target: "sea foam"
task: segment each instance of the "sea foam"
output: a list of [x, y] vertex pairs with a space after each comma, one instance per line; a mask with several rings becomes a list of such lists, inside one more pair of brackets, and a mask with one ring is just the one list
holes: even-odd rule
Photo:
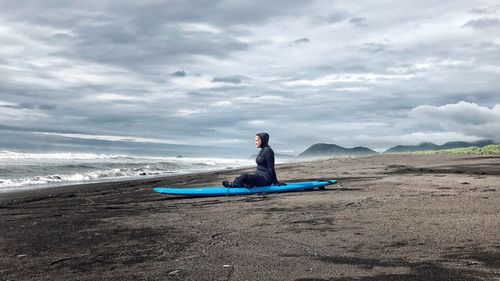
[[164, 157], [96, 154], [90, 153], [30, 153], [7, 151], [0, 151], [0, 192], [22, 189], [30, 189], [68, 184], [127, 179], [175, 174], [192, 173], [255, 165], [252, 160], [212, 158]]

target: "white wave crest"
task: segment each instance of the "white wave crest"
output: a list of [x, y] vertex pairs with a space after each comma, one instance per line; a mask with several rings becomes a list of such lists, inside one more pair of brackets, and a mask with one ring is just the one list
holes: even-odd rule
[[0, 192], [5, 191], [63, 185], [68, 184], [136, 178], [147, 176], [160, 176], [174, 173], [179, 174], [218, 170], [255, 165], [253, 160], [205, 158], [149, 157], [142, 157], [118, 155], [112, 155], [85, 153], [28, 153], [5, 151], [0, 151]]

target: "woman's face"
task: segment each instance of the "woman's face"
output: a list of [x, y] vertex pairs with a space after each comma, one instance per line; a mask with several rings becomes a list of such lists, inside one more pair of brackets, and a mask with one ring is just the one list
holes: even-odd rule
[[259, 138], [259, 136], [255, 136], [255, 144], [258, 149], [260, 147], [262, 143], [260, 136]]

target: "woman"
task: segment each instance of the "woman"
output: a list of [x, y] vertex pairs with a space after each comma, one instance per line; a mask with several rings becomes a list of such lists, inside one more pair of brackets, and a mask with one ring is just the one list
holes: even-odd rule
[[274, 166], [275, 162], [274, 153], [272, 149], [268, 144], [269, 139], [269, 135], [266, 133], [257, 133], [255, 139], [255, 143], [257, 148], [262, 148], [256, 158], [257, 168], [256, 172], [252, 174], [245, 173], [236, 178], [232, 183], [227, 181], [223, 181], [223, 186], [228, 187], [253, 187], [275, 185], [283, 185], [278, 182]]

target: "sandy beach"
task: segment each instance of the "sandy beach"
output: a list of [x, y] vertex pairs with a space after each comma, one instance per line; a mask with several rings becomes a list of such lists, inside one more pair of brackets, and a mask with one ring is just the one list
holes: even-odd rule
[[500, 156], [380, 155], [367, 157], [333, 159], [283, 164], [277, 166], [278, 179], [287, 182], [322, 179], [338, 179], [339, 185], [318, 191], [232, 197], [192, 198], [170, 197], [152, 192], [154, 186], [217, 186], [224, 179], [229, 179], [249, 169], [230, 170], [153, 179], [82, 185], [0, 194], [0, 280], [304, 280], [500, 280]]

